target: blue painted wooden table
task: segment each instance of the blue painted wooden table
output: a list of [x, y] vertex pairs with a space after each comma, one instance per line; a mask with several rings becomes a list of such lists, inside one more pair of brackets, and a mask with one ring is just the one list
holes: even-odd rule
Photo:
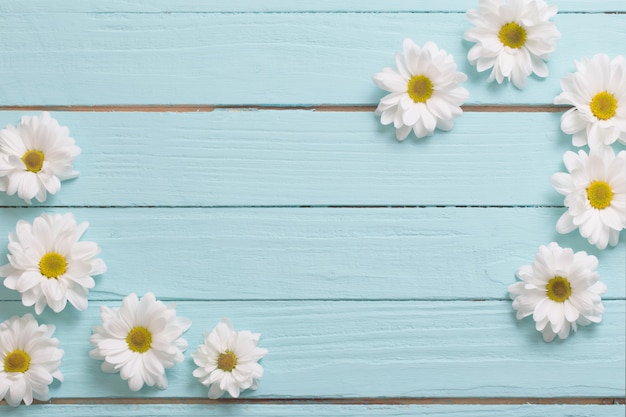
[[[545, 80], [531, 78], [523, 92], [508, 84], [492, 85], [464, 59], [470, 46], [461, 36], [470, 25], [463, 13], [478, 4], [466, 1], [231, 1], [227, 2], [146, 0], [94, 2], [33, 0], [0, 2], [0, 124], [16, 123], [22, 115], [47, 110], [72, 132], [83, 152], [75, 166], [82, 174], [45, 203], [27, 208], [17, 197], [0, 196], [0, 258], [6, 259], [6, 236], [20, 219], [31, 221], [42, 212], [73, 212], [78, 220], [91, 222], [85, 239], [96, 241], [109, 268], [90, 293], [89, 309], [81, 314], [70, 307], [58, 315], [47, 310], [38, 320], [55, 324], [65, 355], [61, 368], [66, 381], [51, 385], [52, 401], [14, 409], [0, 403], [1, 415], [126, 416], [158, 415], [273, 416], [624, 416], [625, 381], [626, 246], [623, 232], [618, 246], [599, 252], [577, 234], [559, 235], [553, 227], [564, 210], [562, 197], [550, 186], [551, 173], [563, 171], [562, 154], [574, 147], [558, 125], [562, 109], [551, 106], [562, 76], [574, 70], [574, 60], [601, 52], [613, 55], [626, 53], [626, 1], [553, 1], [560, 9], [554, 21], [562, 34]], [[119, 306], [124, 295], [152, 291], [161, 299], [176, 301], [178, 312], [194, 321], [185, 338], [191, 343], [185, 362], [168, 371], [168, 390], [146, 388], [134, 394], [117, 375], [105, 375], [88, 355], [91, 328], [99, 322], [99, 306]], [[426, 139], [397, 142], [392, 128], [382, 126], [372, 110], [384, 93], [373, 84], [371, 75], [390, 65], [406, 36], [422, 44], [430, 39], [455, 56], [471, 96], [454, 129]], [[506, 290], [519, 266], [532, 262], [538, 247], [551, 241], [599, 256], [599, 273], [608, 287], [602, 324], [584, 327], [565, 341], [545, 343], [530, 320], [517, 321]], [[202, 341], [201, 334], [226, 316], [239, 328], [262, 333], [261, 344], [271, 352], [261, 361], [266, 371], [258, 390], [245, 392], [239, 400], [206, 400], [206, 388], [190, 375], [195, 366], [189, 355]], [[22, 306], [16, 292], [0, 288], [0, 320], [33, 310]]]

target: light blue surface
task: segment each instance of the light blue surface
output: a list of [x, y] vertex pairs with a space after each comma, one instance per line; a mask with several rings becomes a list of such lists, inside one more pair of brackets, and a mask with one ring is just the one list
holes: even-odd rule
[[[477, 6], [478, 1], [252, 1], [30, 1], [0, 2], [0, 106], [113, 105], [112, 112], [52, 112], [62, 125], [67, 125], [83, 151], [75, 166], [81, 173], [41, 207], [26, 207], [20, 199], [0, 194], [0, 265], [6, 258], [6, 237], [20, 218], [30, 221], [41, 212], [74, 212], [78, 220], [91, 222], [84, 239], [98, 242], [109, 271], [96, 279], [87, 312], [46, 310], [39, 321], [58, 325], [56, 335], [66, 353], [61, 367], [66, 382], [52, 384], [51, 395], [62, 403], [12, 409], [0, 404], [2, 416], [163, 416], [167, 415], [268, 416], [424, 416], [585, 417], [624, 415], [624, 405], [428, 405], [366, 404], [397, 397], [463, 402], [463, 398], [571, 398], [577, 400], [625, 397], [626, 246], [623, 232], [618, 247], [599, 252], [577, 234], [558, 235], [553, 227], [564, 210], [563, 199], [550, 185], [550, 175], [563, 170], [562, 153], [574, 149], [559, 127], [560, 113], [465, 112], [452, 131], [425, 139], [396, 142], [392, 128], [381, 126], [378, 117], [367, 109], [333, 112], [290, 110], [187, 112], [126, 112], [114, 105], [274, 105], [278, 106], [375, 105], [385, 93], [372, 83], [372, 75], [392, 63], [406, 36], [420, 43], [432, 40], [454, 55], [460, 70], [468, 74], [469, 104], [548, 105], [560, 91], [559, 78], [574, 70], [574, 60], [597, 53], [624, 54], [626, 39], [626, 1], [555, 0], [561, 12], [554, 20], [563, 35], [549, 63], [549, 79], [531, 78], [522, 92], [509, 85], [486, 84], [487, 73], [479, 74], [464, 59], [471, 45], [461, 39], [469, 25], [463, 11]], [[177, 302], [178, 313], [193, 320], [185, 362], [168, 371], [169, 389], [131, 392], [119, 376], [100, 373], [98, 362], [88, 358], [90, 329], [99, 322], [99, 306], [115, 307], [131, 291]], [[506, 291], [519, 266], [531, 263], [539, 246], [552, 241], [598, 256], [601, 279], [608, 285], [603, 322], [582, 328], [567, 340], [544, 343], [530, 318], [518, 322]], [[190, 358], [205, 331], [227, 315], [238, 328], [262, 333], [260, 345], [271, 351], [262, 361], [266, 373], [257, 391], [243, 393], [244, 398], [268, 400], [262, 404], [176, 404], [179, 399], [206, 398], [206, 390], [191, 375], [194, 366]], [[21, 305], [18, 294], [2, 287], [0, 291], [0, 320], [34, 310]], [[0, 126], [17, 122], [23, 111], [1, 111]], [[280, 399], [311, 398], [320, 403], [280, 403]], [[106, 404], [107, 399], [126, 397], [138, 404]], [[329, 404], [328, 398], [349, 399], [363, 404]], [[171, 404], [145, 404], [152, 397]]]
[[[77, 179], [64, 182], [60, 193], [51, 197], [46, 204], [61, 206], [262, 206], [354, 205], [397, 206], [415, 205], [542, 206], [563, 206], [563, 198], [550, 184], [551, 174], [565, 170], [561, 157], [568, 150], [575, 150], [569, 137], [560, 132], [560, 113], [463, 113], [451, 132], [437, 132], [436, 136], [419, 140], [412, 137], [401, 143], [396, 141], [393, 127], [381, 125], [378, 117], [369, 112], [261, 111], [218, 111], [211, 113], [53, 113], [60, 123], [69, 127], [82, 152], [74, 167], [82, 173]], [[0, 112], [0, 125], [19, 122], [20, 112]], [[0, 194], [0, 205], [25, 205], [19, 198]]]
[[[51, 385], [51, 396], [59, 398], [90, 397], [206, 397], [208, 391], [191, 374], [195, 367], [190, 355], [202, 341], [203, 331], [212, 329], [222, 317], [229, 317], [237, 329], [251, 329], [262, 334], [259, 345], [270, 351], [261, 361], [265, 371], [257, 391], [246, 391], [241, 398], [482, 397], [612, 397], [623, 395], [626, 328], [623, 318], [626, 311], [625, 301], [605, 301], [606, 311], [601, 324], [581, 328], [567, 340], [545, 343], [531, 320], [517, 321], [509, 301], [316, 301], [297, 300], [293, 301], [176, 302], [177, 314], [192, 319], [193, 325], [185, 335], [190, 347], [185, 361], [167, 372], [169, 387], [163, 391], [147, 387], [132, 393], [118, 375], [100, 373], [100, 363], [87, 356], [91, 347], [88, 341], [92, 327], [100, 323], [99, 310], [100, 302], [92, 302], [86, 312], [67, 311], [60, 315], [47, 311], [39, 319], [44, 323], [56, 323], [60, 347], [67, 351], [61, 368], [66, 381]], [[2, 302], [0, 316], [31, 311], [16, 302]], [[168, 286], [153, 286], [158, 295], [164, 294], [186, 276], [182, 270]], [[207, 285], [232, 285], [234, 292], [238, 284], [213, 281]], [[104, 303], [110, 307], [120, 307], [121, 300]]]
[[454, 56], [459, 68], [470, 77], [465, 84], [471, 96], [467, 104], [550, 104], [561, 91], [559, 81], [565, 74], [575, 70], [574, 61], [601, 52], [613, 55], [624, 52], [626, 41], [626, 14], [560, 14], [553, 20], [563, 35], [549, 63], [550, 76], [544, 80], [531, 77], [525, 90], [519, 91], [512, 85], [487, 84], [488, 73], [478, 74], [465, 58], [471, 45], [463, 40], [463, 33], [472, 26], [463, 13], [288, 13], [266, 14], [212, 13], [137, 14], [117, 13], [91, 14], [61, 13], [0, 14], [0, 35], [3, 40], [0, 50], [0, 79], [7, 80], [0, 84], [0, 105], [186, 104], [248, 105], [255, 104], [292, 105], [349, 104], [375, 105], [385, 93], [372, 83], [372, 76], [385, 67], [394, 65], [394, 52], [402, 50], [402, 39], [411, 36], [419, 45], [432, 40]]
[[[415, 300], [508, 299], [507, 286], [516, 281], [515, 272], [520, 266], [532, 263], [539, 246], [555, 240], [562, 245], [589, 252], [600, 258], [599, 273], [608, 287], [607, 298], [623, 300], [626, 295], [625, 282], [624, 241], [617, 247], [599, 251], [576, 233], [564, 236], [557, 234], [553, 228], [563, 208], [363, 208], [255, 208], [199, 209], [163, 208], [107, 208], [71, 209], [79, 222], [87, 221], [91, 224], [84, 239], [97, 242], [104, 250], [101, 255], [108, 265], [108, 271], [96, 279], [97, 284], [89, 298], [96, 300], [118, 300], [130, 292], [156, 291], [168, 299], [220, 300], [331, 299], [410, 299]], [[0, 209], [0, 258], [4, 264], [8, 231], [14, 231], [17, 220], [21, 218], [30, 222], [39, 214], [49, 209]], [[19, 293], [0, 287], [0, 299], [20, 300]], [[56, 208], [54, 212], [65, 213], [68, 209]]]
[[[479, 0], [439, 0], [435, 2], [427, 0], [346, 0], [339, 2], [332, 0], [300, 0], [296, 1], [274, 0], [231, 0], [227, 1], [211, 0], [135, 0], [131, 2], [125, 0], [91, 1], [62, 1], [30, 0], [5, 2], [0, 4], [0, 11], [18, 13], [38, 13], [44, 10], [48, 13], [70, 12], [81, 13], [111, 13], [115, 12], [136, 13], [196, 13], [219, 12], [251, 13], [266, 12], [273, 13], [296, 12], [408, 12], [417, 13], [435, 11], [445, 11], [462, 12], [469, 8], [477, 7]], [[604, 0], [600, 1], [578, 0], [554, 0], [549, 3], [558, 6], [560, 12], [605, 12], [626, 11], [626, 4], [621, 0]]]
[[[224, 404], [213, 404], [191, 405], [183, 404], [161, 405], [88, 405], [84, 406], [70, 405], [59, 405], [54, 407], [60, 415], [66, 417], [90, 416], [95, 417], [169, 417], [173, 416], [200, 417], [210, 416], [219, 417], [303, 417], [307, 416], [326, 417], [412, 417], [416, 416], [433, 417], [600, 417], [623, 417], [625, 409], [623, 405], [572, 405], [556, 406], [534, 405], [491, 405], [487, 406], [475, 405], [464, 406], [442, 405], [324, 405], [303, 403], [292, 405]], [[36, 405], [27, 410], [3, 409], [7, 416], [23, 415], [49, 417], [50, 406]]]

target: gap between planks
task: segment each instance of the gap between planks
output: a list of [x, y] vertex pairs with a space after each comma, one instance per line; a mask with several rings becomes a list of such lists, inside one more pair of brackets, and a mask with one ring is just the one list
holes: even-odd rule
[[[58, 398], [47, 401], [34, 401], [33, 404], [76, 405], [124, 405], [128, 404], [137, 405], [186, 404], [219, 404], [292, 405], [314, 404], [319, 405], [525, 405], [529, 404], [534, 405], [621, 405], [625, 404], [625, 398], [619, 397], [556, 397], [552, 398], [522, 397], [476, 398], [467, 397], [429, 398], [340, 398], [294, 398], [282, 399], [278, 398], [234, 399], [223, 399], [213, 400], [206, 398], [187, 398], [173, 397], [151, 398], [132, 398]], [[3, 400], [0, 404], [6, 404]]]
[[[375, 112], [376, 106], [372, 105], [303, 105], [299, 106], [259, 105], [233, 105], [185, 104], [183, 105], [63, 105], [36, 105], [14, 106], [0, 106], [0, 111], [56, 111], [79, 112], [176, 112], [180, 113], [189, 112], [212, 112], [218, 110], [229, 110], [233, 111], [254, 110], [306, 110], [322, 112]], [[562, 112], [568, 110], [570, 106], [542, 105], [466, 105], [461, 108], [466, 112], [552, 112]]]

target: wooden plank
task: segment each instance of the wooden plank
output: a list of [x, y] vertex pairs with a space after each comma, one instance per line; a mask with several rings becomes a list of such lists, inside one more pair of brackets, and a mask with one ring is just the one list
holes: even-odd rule
[[[560, 132], [559, 113], [467, 113], [458, 119], [453, 130], [420, 140], [409, 138], [401, 144], [396, 141], [393, 127], [381, 125], [374, 113], [356, 113], [297, 111], [218, 111], [211, 113], [53, 113], [61, 124], [69, 127], [82, 151], [74, 166], [82, 173], [78, 179], [64, 182], [60, 193], [49, 198], [45, 205], [66, 206], [232, 206], [372, 205], [376, 206], [451, 205], [505, 206], [562, 205], [564, 198], [550, 186], [550, 175], [563, 170], [562, 154], [571, 147], [571, 137]], [[17, 122], [23, 112], [0, 113], [0, 125]], [[0, 193], [0, 206], [25, 205], [21, 199]]]
[[[204, 330], [212, 328], [223, 315], [231, 318], [237, 328], [253, 330], [262, 334], [260, 344], [270, 352], [262, 361], [265, 373], [257, 391], [244, 393], [242, 398], [443, 397], [624, 397], [626, 301], [606, 301], [606, 311], [601, 324], [582, 328], [567, 340], [545, 343], [531, 321], [517, 321], [509, 302], [498, 301], [484, 302], [332, 302], [310, 301], [272, 302], [177, 302], [177, 314], [190, 318], [194, 323], [185, 336], [193, 352], [201, 341]], [[63, 384], [55, 383], [51, 386], [52, 398], [135, 397], [206, 397], [207, 390], [190, 375], [195, 367], [188, 351], [185, 361], [168, 371], [169, 388], [163, 391], [145, 388], [135, 393], [116, 375], [100, 373], [99, 362], [88, 357], [90, 329], [99, 322], [98, 302], [94, 302], [86, 312], [57, 314], [46, 312], [40, 317], [41, 322], [56, 324], [60, 347], [66, 351], [61, 368], [65, 378]], [[1, 302], [0, 317], [32, 311], [15, 302]], [[209, 284], [214, 287], [224, 283], [220, 281]], [[120, 306], [120, 300], [106, 305]], [[236, 288], [238, 283], [225, 283]]]
[[[431, 12], [436, 11], [463, 12], [469, 8], [477, 7], [478, 1], [456, 0], [423, 1], [399, 0], [387, 0], [383, 2], [372, 0], [347, 0], [340, 2], [332, 0], [313, 0], [304, 1], [266, 0], [262, 2], [251, 0], [231, 0], [227, 2], [196, 0], [189, 0], [173, 2], [168, 0], [135, 0], [131, 2], [123, 0], [110, 0], [106, 2], [86, 1], [60, 1], [50, 2], [43, 0], [30, 0], [0, 3], [0, 13], [40, 13], [44, 11], [48, 13], [70, 12], [79, 13], [203, 13], [211, 12], [240, 13], [332, 12]], [[626, 11], [626, 4], [620, 0], [606, 0], [590, 2], [586, 0], [552, 0], [548, 3], [556, 5], [561, 13], [570, 12], [601, 12]]]
[[549, 104], [560, 91], [559, 80], [566, 73], [574, 70], [574, 60], [597, 53], [599, 44], [603, 53], [622, 54], [626, 41], [626, 14], [562, 14], [554, 19], [563, 36], [549, 64], [550, 76], [545, 80], [531, 79], [525, 90], [519, 91], [510, 84], [499, 86], [486, 83], [487, 74], [478, 74], [465, 58], [470, 45], [462, 40], [463, 32], [471, 26], [463, 13], [270, 13], [252, 14], [230, 13], [42, 13], [0, 13], [0, 34], [3, 40], [0, 56], [0, 77], [5, 81], [0, 86], [0, 105], [101, 105], [119, 104], [310, 105], [329, 104], [333, 105], [376, 104], [384, 94], [372, 81], [372, 76], [386, 66], [394, 65], [393, 53], [401, 49], [403, 37], [412, 37], [421, 44], [430, 40], [454, 55], [461, 71], [467, 72], [470, 79], [465, 85], [472, 95], [468, 104]]
[[415, 416], [452, 417], [568, 417], [576, 416], [595, 417], [624, 417], [624, 405], [534, 405], [494, 406], [414, 405], [402, 405], [397, 406], [381, 405], [337, 405], [311, 404], [291, 405], [205, 404], [199, 405], [179, 404], [157, 405], [85, 405], [34, 405], [26, 409], [12, 410], [7, 407], [0, 406], [4, 414], [49, 417], [52, 411], [66, 417], [77, 417], [81, 416], [104, 417], [116, 416], [121, 417], [169, 417], [174, 416], [203, 417], [208, 415], [216, 417], [250, 416], [259, 417], [306, 417], [310, 416], [325, 417], [411, 417]]
[[[101, 209], [72, 209], [78, 221], [90, 221], [90, 227], [84, 239], [95, 241], [103, 248], [102, 257], [108, 265], [108, 273], [96, 278], [97, 286], [89, 293], [92, 300], [118, 299], [130, 292], [143, 292], [151, 289], [167, 299], [219, 300], [334, 299], [446, 300], [455, 299], [508, 299], [507, 286], [515, 281], [515, 271], [521, 266], [532, 262], [539, 246], [555, 239], [562, 245], [595, 254], [600, 259], [599, 272], [609, 289], [604, 298], [625, 299], [626, 259], [623, 240], [617, 247], [600, 252], [576, 234], [557, 236], [553, 227], [563, 209], [547, 208], [505, 209], [491, 208], [363, 209], [122, 209]], [[15, 230], [17, 219], [31, 220], [43, 210], [0, 209], [0, 259], [6, 263], [7, 234]], [[20, 300], [19, 293], [1, 287], [0, 300]]]

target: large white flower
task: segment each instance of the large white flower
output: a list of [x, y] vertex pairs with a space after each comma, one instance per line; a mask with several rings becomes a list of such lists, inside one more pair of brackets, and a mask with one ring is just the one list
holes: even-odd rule
[[562, 248], [553, 241], [547, 246], [541, 246], [533, 263], [519, 268], [516, 276], [523, 281], [509, 285], [508, 290], [513, 301], [513, 307], [517, 312], [517, 320], [531, 315], [536, 323], [536, 329], [543, 333], [543, 337], [546, 342], [552, 341], [557, 334], [562, 340], [567, 338], [571, 329], [577, 331], [577, 325], [586, 325], [592, 322], [597, 323], [601, 321], [604, 310], [600, 297], [606, 290], [606, 286], [599, 281], [599, 275], [596, 271], [599, 259], [582, 251], [574, 253], [572, 249]]
[[44, 213], [33, 221], [33, 225], [23, 220], [18, 221], [14, 233], [9, 233], [9, 263], [0, 267], [0, 277], [5, 277], [4, 286], [22, 293], [22, 303], [26, 306], [35, 305], [35, 313], [40, 314], [47, 305], [56, 313], [64, 309], [68, 301], [81, 312], [87, 308], [87, 296], [90, 288], [94, 287], [95, 283], [92, 276], [106, 272], [106, 266], [103, 260], [96, 257], [101, 250], [95, 242], [78, 242], [90, 223], [84, 222], [77, 226], [73, 213], [49, 215]]
[[559, 219], [555, 229], [560, 233], [568, 233], [578, 228], [581, 235], [600, 249], [605, 249], [609, 243], [612, 247], [618, 244], [620, 231], [626, 228], [626, 151], [621, 151], [616, 157], [611, 147], [592, 150], [588, 156], [582, 149], [577, 154], [568, 150], [564, 155], [563, 160], [569, 173], [556, 173], [550, 178], [555, 189], [561, 194], [566, 196], [564, 202], [568, 209]]
[[32, 224], [22, 220], [18, 221], [15, 233], [9, 234], [9, 263], [0, 267], [0, 277], [5, 277], [4, 284], [7, 288], [21, 292], [23, 304], [27, 306], [35, 305], [35, 312], [40, 315], [47, 304], [56, 313], [64, 309], [68, 301], [80, 311], [86, 310], [88, 303], [88, 290], [96, 285], [92, 276], [106, 272], [106, 265], [102, 260], [96, 257], [101, 250], [96, 243], [79, 241], [89, 225], [85, 221], [78, 226], [72, 213], [62, 215], [43, 214], [35, 219]]
[[556, 6], [549, 6], [542, 0], [480, 0], [478, 8], [467, 11], [467, 17], [475, 26], [467, 30], [464, 35], [465, 40], [477, 43], [470, 50], [467, 57], [470, 63], [476, 66], [478, 73], [493, 68], [487, 81], [503, 82], [504, 78], [510, 79], [518, 89], [523, 89], [529, 75], [533, 73], [540, 77], [545, 77], [549, 74], [546, 62], [556, 47], [556, 41], [560, 38], [560, 34], [553, 23], [548, 20], [557, 14]]
[[258, 380], [263, 376], [263, 369], [258, 361], [267, 354], [268, 350], [257, 347], [260, 335], [249, 331], [235, 331], [229, 320], [222, 320], [211, 332], [205, 334], [204, 341], [192, 355], [194, 361], [198, 367], [192, 374], [204, 385], [209, 387], [208, 397], [215, 399], [220, 397], [227, 391], [234, 398], [238, 397], [241, 390], [257, 388]]
[[53, 194], [57, 193], [61, 187], [60, 181], [77, 177], [79, 173], [73, 169], [73, 162], [80, 153], [80, 148], [76, 146], [73, 138], [69, 136], [69, 128], [61, 126], [48, 112], [44, 112], [39, 116], [24, 116], [16, 127], [9, 125], [0, 131], [0, 191], [5, 191], [10, 195], [17, 193], [19, 198], [24, 199], [29, 205], [32, 198], [36, 198], [39, 202], [45, 202], [48, 193]]
[[105, 306], [101, 306], [101, 315], [102, 325], [94, 327], [90, 342], [95, 348], [89, 352], [91, 358], [104, 361], [101, 366], [102, 371], [108, 373], [120, 373], [121, 378], [128, 381], [129, 388], [133, 391], [139, 391], [144, 384], [162, 389], [167, 388], [168, 383], [165, 370], [184, 360], [183, 352], [187, 349], [188, 343], [181, 335], [191, 327], [191, 320], [176, 316], [175, 306], [156, 300], [154, 293], [147, 293], [139, 300], [136, 294], [132, 293], [123, 299], [122, 307], [118, 309], [111, 309]]
[[412, 129], [418, 138], [432, 135], [435, 129], [451, 130], [454, 118], [462, 114], [461, 106], [469, 96], [468, 91], [459, 84], [467, 79], [465, 74], [456, 71], [457, 67], [452, 56], [431, 42], [426, 43], [422, 48], [409, 39], [405, 39], [403, 45], [404, 55], [396, 53], [395, 59], [398, 70], [387, 67], [373, 77], [375, 83], [381, 88], [391, 93], [381, 99], [375, 113], [381, 116], [382, 125], [394, 124], [397, 140], [404, 140]]
[[626, 59], [622, 56], [618, 56], [610, 60], [606, 54], [597, 54], [589, 60], [585, 59], [576, 63], [577, 72], [567, 75], [560, 81], [563, 92], [554, 99], [554, 104], [563, 104], [575, 106], [563, 114], [561, 118], [561, 128], [565, 133], [573, 135], [572, 141], [575, 146], [583, 146], [587, 144], [592, 148], [611, 144], [618, 140], [626, 145]]
[[5, 321], [0, 324], [0, 359], [4, 365], [0, 370], [0, 400], [5, 399], [10, 406], [17, 407], [22, 400], [26, 405], [30, 405], [34, 399], [45, 401], [49, 399], [49, 391], [48, 386], [56, 379], [63, 382], [63, 377], [59, 369], [64, 352], [58, 348], [59, 342], [56, 338], [51, 337], [56, 329], [54, 325], [39, 325], [32, 315], [28, 314], [22, 317], [15, 316]]

